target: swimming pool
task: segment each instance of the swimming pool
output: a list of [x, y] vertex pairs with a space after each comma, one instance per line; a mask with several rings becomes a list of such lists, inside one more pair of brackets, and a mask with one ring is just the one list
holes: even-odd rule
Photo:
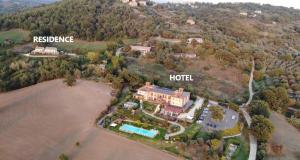
[[147, 137], [152, 138], [154, 138], [158, 133], [158, 131], [153, 129], [149, 130], [133, 126], [134, 125], [124, 124], [118, 129], [121, 131], [129, 133], [133, 133]]

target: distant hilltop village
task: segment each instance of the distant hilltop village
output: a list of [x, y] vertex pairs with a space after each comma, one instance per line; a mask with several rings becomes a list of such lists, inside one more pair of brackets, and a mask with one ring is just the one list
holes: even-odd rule
[[123, 4], [124, 3], [128, 4], [128, 5], [133, 7], [142, 6], [147, 6], [147, 1], [141, 0], [121, 0]]

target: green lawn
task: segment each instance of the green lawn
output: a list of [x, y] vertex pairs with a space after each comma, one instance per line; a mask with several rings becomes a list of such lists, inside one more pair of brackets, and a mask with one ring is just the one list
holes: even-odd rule
[[237, 145], [238, 145], [238, 147], [232, 156], [232, 160], [244, 160], [248, 159], [249, 148], [247, 143], [246, 140], [241, 137], [238, 137], [234, 138], [226, 139], [225, 144], [225, 152], [227, 152], [227, 149], [230, 143]]
[[145, 101], [143, 104], [143, 108], [147, 111], [151, 113], [155, 111], [156, 107], [156, 105], [152, 104], [149, 102]]
[[20, 29], [11, 29], [13, 30], [5, 31], [0, 32], [0, 43], [3, 43], [4, 41], [4, 40], [8, 39], [12, 40], [15, 44], [21, 43], [25, 41], [28, 41], [29, 40], [29, 36], [30, 32], [28, 31], [27, 31]]
[[[86, 53], [92, 51], [98, 52], [102, 51], [106, 49], [108, 43], [112, 41], [90, 41], [92, 42], [80, 40], [75, 40], [75, 42], [73, 43], [56, 43], [55, 45], [58, 49], [70, 52], [82, 53]], [[125, 39], [122, 41], [126, 44], [132, 44], [137, 42], [137, 39]]]
[[185, 134], [190, 138], [194, 137], [195, 135], [196, 134], [200, 131], [201, 127], [199, 124], [194, 123], [187, 128], [186, 129], [184, 133]]

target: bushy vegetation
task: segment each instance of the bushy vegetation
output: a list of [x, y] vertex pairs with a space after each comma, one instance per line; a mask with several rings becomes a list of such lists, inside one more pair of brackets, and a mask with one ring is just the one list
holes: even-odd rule
[[286, 111], [286, 110], [288, 106], [289, 98], [286, 89], [282, 87], [278, 87], [276, 88], [269, 88], [263, 91], [262, 94], [261, 98], [265, 100], [269, 105], [272, 110], [279, 111]]
[[109, 1], [103, 0], [65, 0], [55, 4], [41, 7], [11, 15], [6, 15], [0, 16], [0, 29], [20, 28], [31, 31], [31, 36], [61, 35], [71, 35], [77, 38], [89, 40], [101, 40], [119, 37], [129, 37], [134, 38], [140, 36], [151, 35], [155, 26], [154, 23], [153, 18], [149, 17], [141, 19], [131, 8], [119, 5], [114, 5], [116, 0]]
[[237, 123], [233, 128], [231, 128], [223, 130], [222, 134], [224, 135], [222, 136], [232, 136], [236, 135], [241, 134], [241, 130], [243, 127], [241, 123]]
[[258, 100], [254, 100], [256, 101], [252, 101], [249, 106], [249, 112], [250, 116], [258, 115], [262, 115], [267, 118], [269, 118], [270, 114], [270, 111], [268, 103], [264, 101]]
[[[232, 144], [237, 145], [237, 149], [236, 150], [232, 156], [231, 159], [240, 160], [248, 159], [249, 149], [248, 145], [245, 140], [241, 137], [238, 137], [234, 138], [230, 138], [225, 140], [224, 149], [224, 153], [227, 153], [228, 152], [229, 144]], [[225, 154], [224, 156], [226, 156]]]
[[300, 119], [298, 118], [293, 117], [291, 118], [287, 118], [288, 122], [294, 126], [295, 127], [299, 129], [300, 129]]
[[46, 59], [35, 59], [25, 58], [18, 56], [14, 55], [11, 53], [5, 53], [1, 54], [0, 61], [0, 91], [7, 91], [24, 87], [38, 83], [43, 81], [50, 80], [58, 78], [62, 78], [68, 73], [74, 74], [76, 70], [81, 70], [80, 65], [85, 61], [82, 59], [70, 59], [66, 58], [50, 59], [52, 58]]
[[217, 106], [213, 106], [209, 107], [210, 112], [211, 110], [211, 115], [213, 119], [218, 121], [223, 119], [224, 115], [223, 110], [221, 107]]
[[252, 122], [250, 128], [250, 129], [252, 133], [257, 139], [258, 141], [262, 142], [266, 142], [271, 136], [274, 131], [274, 127], [270, 120], [269, 120], [264, 117], [260, 115], [258, 116], [253, 116], [252, 118]]

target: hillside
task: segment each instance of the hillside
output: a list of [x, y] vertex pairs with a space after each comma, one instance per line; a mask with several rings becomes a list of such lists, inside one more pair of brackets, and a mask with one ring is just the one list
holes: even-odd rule
[[[163, 18], [165, 22], [164, 29], [161, 34], [163, 38], [179, 39], [184, 40], [188, 37], [202, 37], [206, 40], [203, 44], [194, 48], [186, 47], [180, 47], [181, 51], [196, 52], [202, 61], [201, 64], [205, 63], [205, 58], [212, 55], [218, 62], [226, 68], [226, 66], [231, 66], [243, 71], [246, 77], [249, 72], [250, 59], [253, 57], [256, 63], [255, 82], [255, 86], [256, 90], [261, 90], [266, 87], [274, 86], [277, 87], [282, 86], [287, 89], [291, 98], [294, 98], [300, 95], [300, 69], [299, 65], [300, 45], [300, 10], [289, 8], [255, 4], [251, 3], [221, 3], [216, 5], [204, 3], [197, 3], [193, 4], [164, 4], [153, 9], [158, 16]], [[185, 22], [190, 17], [195, 21], [195, 25], [189, 25]], [[218, 79], [223, 78], [218, 74], [213, 76]], [[168, 55], [172, 55], [172, 52], [166, 51]], [[212, 68], [209, 63], [206, 68]], [[205, 67], [202, 71], [206, 70]], [[245, 15], [240, 14], [245, 13]]]
[[10, 13], [25, 9], [27, 8], [39, 6], [45, 4], [49, 4], [57, 1], [59, 0], [0, 0], [0, 14], [6, 13]]
[[[300, 71], [298, 53], [300, 49], [300, 11], [295, 9], [248, 3], [235, 4], [227, 3], [215, 5], [206, 3], [184, 4], [162, 4], [145, 7], [130, 7], [117, 0], [106, 1], [102, 0], [64, 0], [64, 1], [12, 14], [0, 16], [0, 30], [6, 30], [20, 28], [31, 31], [31, 35], [72, 35], [78, 39], [90, 41], [113, 41], [120, 38], [124, 39], [133, 38], [138, 42], [152, 46], [152, 55], [135, 60], [126, 60], [129, 72], [145, 77], [151, 77], [150, 80], [154, 80], [167, 86], [174, 86], [168, 82], [168, 74], [173, 73], [192, 73], [196, 80], [192, 87], [186, 84], [184, 85], [199, 94], [209, 95], [220, 98], [241, 99], [241, 95], [247, 97], [244, 93], [250, 69], [252, 56], [256, 60], [255, 85], [257, 90], [270, 86], [285, 86], [291, 97], [295, 97], [300, 92]], [[189, 37], [201, 37], [205, 40], [202, 45], [192, 46], [181, 43], [176, 44], [159, 41], [158, 36], [170, 42], [184, 42]], [[197, 60], [192, 61], [175, 59], [171, 56], [177, 52], [192, 52], [197, 54]], [[185, 24], [189, 16], [195, 20], [195, 25]], [[89, 48], [84, 51], [100, 51]], [[242, 12], [246, 12], [248, 16], [241, 15]], [[156, 65], [163, 69], [156, 70]], [[98, 42], [104, 44], [106, 42]], [[148, 76], [153, 74], [156, 76]]]
[[131, 8], [123, 5], [117, 0], [108, 1], [104, 0], [65, 0], [54, 4], [36, 8], [12, 15], [5, 15], [0, 18], [0, 29], [19, 28], [32, 31], [32, 35], [72, 35], [77, 38], [88, 40], [100, 40], [112, 38], [124, 37], [135, 38], [140, 36], [151, 35], [155, 27], [154, 21], [152, 17], [142, 17]]

